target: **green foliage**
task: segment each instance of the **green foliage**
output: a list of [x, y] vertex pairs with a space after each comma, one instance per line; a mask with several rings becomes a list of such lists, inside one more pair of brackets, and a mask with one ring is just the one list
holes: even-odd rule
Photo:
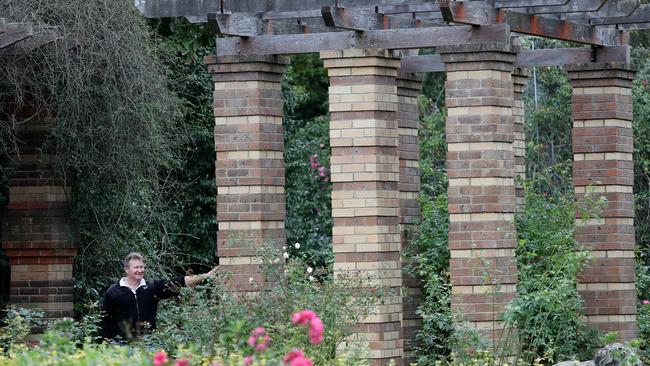
[[423, 300], [416, 313], [423, 318], [422, 329], [417, 333], [418, 347], [418, 364], [425, 365], [440, 357], [446, 356], [452, 348], [454, 324], [450, 306], [451, 285], [449, 279], [449, 262], [450, 254], [448, 246], [448, 220], [446, 195], [441, 195], [435, 198], [422, 194], [420, 199], [422, 208], [422, 219], [419, 232], [415, 240], [411, 242], [407, 256], [409, 265], [406, 269], [409, 273], [421, 280]]
[[43, 313], [31, 311], [30, 310], [11, 306], [3, 310], [4, 316], [0, 325], [0, 356], [2, 355], [2, 351], [9, 351], [17, 345], [24, 343], [27, 337], [31, 332], [32, 328], [42, 325]]
[[[329, 168], [329, 124], [326, 118], [318, 118], [305, 125], [292, 131], [287, 131], [285, 141], [286, 195], [287, 214], [286, 223], [287, 242], [291, 253], [301, 255], [313, 265], [321, 266], [331, 262], [333, 258], [331, 232], [332, 228], [331, 205], [331, 187]], [[302, 249], [294, 252], [294, 244], [300, 242]]]
[[446, 192], [447, 183], [446, 168], [446, 157], [447, 147], [445, 131], [445, 120], [446, 114], [435, 105], [436, 102], [421, 95], [418, 99], [419, 110], [421, 115], [421, 121], [419, 130], [420, 146], [420, 161], [419, 161], [421, 180], [421, 192], [431, 196], [437, 196]]
[[[590, 352], [596, 344], [597, 333], [586, 326], [580, 318], [582, 302], [578, 294], [576, 277], [586, 265], [590, 253], [581, 245], [574, 240], [575, 225], [573, 217], [576, 209], [572, 194], [548, 195], [532, 188], [531, 182], [527, 182], [525, 212], [517, 216], [518, 244], [517, 250], [518, 272], [517, 298], [508, 305], [505, 315], [508, 325], [518, 329], [518, 338], [522, 357], [530, 361], [539, 358], [552, 362], [575, 358], [582, 359], [590, 356]], [[593, 202], [587, 199], [580, 203], [591, 210], [585, 211], [585, 218], [593, 217], [594, 210], [601, 206], [603, 202]]]
[[[258, 326], [263, 326], [272, 340], [271, 355], [281, 355], [296, 347], [306, 349], [314, 363], [321, 365], [330, 364], [335, 358], [335, 350], [351, 332], [352, 326], [369, 314], [380, 291], [367, 289], [362, 278], [344, 277], [334, 280], [327, 270], [321, 269], [309, 275], [307, 263], [298, 257], [292, 257], [285, 266], [281, 253], [269, 248], [262, 252], [264, 274], [275, 282], [270, 289], [247, 295], [232, 293], [224, 283], [225, 279], [185, 292], [179, 303], [166, 303], [159, 314], [158, 330], [144, 339], [144, 343], [150, 348], [174, 349], [192, 343], [196, 351], [209, 357], [233, 354], [246, 350], [252, 354], [245, 342], [251, 331]], [[324, 342], [316, 346], [307, 344], [304, 328], [292, 326], [288, 321], [293, 313], [304, 309], [314, 310], [322, 320], [325, 327]]]

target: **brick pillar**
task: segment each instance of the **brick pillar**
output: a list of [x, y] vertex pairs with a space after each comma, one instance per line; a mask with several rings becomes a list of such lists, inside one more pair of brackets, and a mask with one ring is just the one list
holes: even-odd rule
[[20, 307], [43, 310], [48, 318], [73, 317], [73, 259], [77, 252], [73, 242], [70, 220], [70, 197], [69, 190], [60, 174], [55, 156], [43, 153], [41, 148], [50, 131], [48, 117], [37, 117], [16, 127], [15, 131], [19, 144], [20, 154], [13, 157], [14, 164], [10, 172], [10, 201], [2, 221], [2, 246], [10, 265], [10, 303]]
[[372, 283], [396, 291], [395, 295], [385, 297], [382, 303], [376, 305], [376, 313], [363, 320], [357, 329], [355, 340], [368, 348], [374, 365], [386, 365], [393, 359], [398, 366], [402, 364], [403, 349], [401, 336], [402, 302], [399, 292], [402, 282], [400, 255], [400, 236], [398, 225], [400, 203], [398, 190], [399, 174], [396, 78], [399, 62], [391, 52], [382, 50], [347, 50], [320, 52], [331, 81], [329, 91], [331, 157], [332, 197], [334, 266], [335, 275], [351, 271], [360, 271], [361, 275], [370, 276]]
[[607, 205], [601, 214], [602, 218], [586, 221], [580, 220], [580, 214], [576, 211], [576, 240], [592, 249], [592, 260], [579, 279], [578, 289], [584, 301], [584, 311], [587, 321], [603, 331], [617, 331], [621, 340], [629, 340], [636, 336], [635, 254], [633, 176], [632, 84], [635, 74], [630, 64], [618, 63], [595, 63], [566, 66], [573, 89], [573, 123], [572, 138], [574, 158], [573, 167], [573, 181], [576, 199], [583, 198], [590, 185], [597, 195], [607, 198]]
[[515, 160], [515, 173], [516, 211], [521, 213], [524, 209], [525, 197], [523, 182], [526, 177], [525, 154], [525, 107], [523, 99], [523, 95], [529, 75], [529, 69], [515, 68], [512, 75], [513, 85], [513, 108], [514, 132], [514, 141], [513, 145]]
[[284, 158], [284, 129], [282, 124], [283, 108], [281, 82], [288, 60], [282, 57], [266, 55], [241, 57], [233, 56], [218, 57], [212, 56], [205, 58], [215, 83], [214, 100], [217, 198], [217, 218], [218, 222], [217, 251], [220, 266], [224, 272], [232, 273], [231, 284], [242, 291], [257, 288], [263, 284], [259, 263], [258, 250], [262, 245], [274, 245], [279, 247], [286, 244], [284, 225], [286, 214], [284, 187], [285, 181]]
[[[420, 191], [419, 146], [418, 130], [420, 125], [417, 97], [421, 89], [422, 84], [421, 77], [416, 74], [400, 72], [397, 77], [397, 115], [398, 131], [399, 179], [398, 186], [400, 202], [399, 222], [402, 248], [405, 249], [413, 238], [416, 230], [416, 223], [420, 217], [420, 207], [418, 196]], [[403, 332], [405, 364], [409, 364], [416, 361], [414, 357], [414, 349], [416, 338], [416, 333], [421, 327], [422, 322], [420, 317], [416, 315], [416, 311], [421, 301], [421, 281], [409, 274], [403, 273], [403, 288], [405, 292], [403, 300], [403, 315], [402, 328]]]
[[468, 45], [438, 48], [447, 71], [446, 92], [446, 104], [448, 111], [446, 130], [448, 145], [447, 163], [448, 187], [450, 266], [452, 289], [452, 309], [458, 312], [478, 330], [494, 339], [498, 339], [502, 328], [502, 314], [505, 304], [515, 297], [517, 276], [515, 255], [516, 231], [514, 223], [515, 201], [515, 170], [513, 102], [513, 82], [511, 77], [515, 56], [509, 45], [492, 44], [488, 45]]

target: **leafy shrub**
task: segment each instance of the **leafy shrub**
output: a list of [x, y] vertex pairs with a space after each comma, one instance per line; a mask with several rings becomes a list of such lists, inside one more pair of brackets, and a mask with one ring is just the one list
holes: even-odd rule
[[285, 266], [280, 253], [267, 248], [262, 255], [264, 259], [263, 267], [265, 275], [277, 281], [271, 289], [245, 295], [238, 295], [230, 291], [222, 280], [185, 292], [178, 303], [166, 303], [159, 314], [158, 329], [143, 339], [143, 343], [150, 349], [163, 349], [172, 350], [193, 343], [195, 352], [211, 357], [228, 356], [246, 348], [246, 341], [252, 329], [262, 325], [274, 343], [271, 353], [285, 354], [294, 347], [308, 347], [304, 330], [286, 324], [292, 313], [302, 309], [311, 309], [319, 315], [325, 326], [324, 342], [311, 348], [310, 357], [317, 364], [329, 364], [335, 359], [336, 350], [351, 333], [351, 328], [368, 314], [377, 299], [377, 292], [369, 290], [360, 278], [338, 278], [334, 281], [330, 274], [323, 269], [308, 271], [308, 265], [300, 257], [292, 257]]
[[0, 326], [0, 355], [2, 350], [6, 351], [11, 349], [15, 346], [25, 342], [28, 335], [30, 335], [33, 328], [43, 325], [42, 319], [44, 314], [26, 309], [10, 306], [4, 310], [4, 317], [1, 321]]
[[[532, 182], [526, 182], [526, 205], [525, 212], [517, 216], [518, 243], [517, 254], [519, 277], [516, 299], [508, 305], [505, 315], [508, 325], [518, 329], [517, 336], [523, 359], [531, 361], [536, 358], [552, 361], [590, 357], [590, 353], [598, 339], [596, 331], [588, 328], [581, 318], [581, 308], [582, 302], [578, 294], [576, 277], [586, 266], [589, 254], [582, 245], [574, 240], [575, 225], [574, 220], [575, 204], [574, 206], [572, 193], [548, 195], [532, 189]], [[602, 203], [588, 197], [579, 204], [587, 209], [585, 218], [592, 217], [593, 213]]]

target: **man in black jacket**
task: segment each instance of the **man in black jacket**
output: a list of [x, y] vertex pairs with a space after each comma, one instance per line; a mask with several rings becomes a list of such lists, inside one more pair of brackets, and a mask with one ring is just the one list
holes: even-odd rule
[[192, 276], [177, 277], [170, 280], [161, 280], [145, 281], [143, 277], [145, 268], [143, 256], [138, 253], [130, 253], [123, 261], [126, 277], [121, 278], [119, 282], [110, 286], [104, 296], [102, 309], [104, 313], [101, 326], [102, 336], [106, 339], [112, 339], [119, 338], [123, 340], [128, 340], [140, 336], [144, 324], [147, 323], [150, 329], [156, 329], [156, 314], [159, 301], [178, 295], [179, 288], [184, 286], [193, 287], [205, 279], [215, 274], [217, 267], [204, 274]]

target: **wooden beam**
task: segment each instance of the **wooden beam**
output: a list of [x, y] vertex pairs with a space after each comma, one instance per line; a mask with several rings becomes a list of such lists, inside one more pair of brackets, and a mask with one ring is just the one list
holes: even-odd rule
[[[568, 13], [560, 14], [560, 18], [565, 20], [578, 19], [584, 19], [609, 17], [628, 16], [640, 5], [640, 0], [608, 0], [598, 11], [583, 13]], [[534, 8], [528, 9], [533, 10]]]
[[517, 8], [539, 6], [555, 6], [564, 5], [570, 0], [494, 0], [494, 8]]
[[29, 53], [38, 48], [60, 39], [62, 39], [61, 33], [58, 28], [53, 26], [38, 25], [33, 27], [33, 35], [13, 44], [13, 45], [0, 49], [0, 57], [5, 56], [15, 56]]
[[[522, 51], [517, 54], [516, 66], [524, 68], [535, 67], [558, 67], [573, 64], [578, 64], [596, 62], [619, 62], [630, 63], [629, 46], [615, 46], [613, 47], [604, 47], [595, 49], [589, 48], [565, 48], [549, 49], [527, 50]], [[441, 60], [440, 55], [412, 55], [402, 57], [401, 62], [400, 71], [411, 73], [428, 72], [441, 72], [445, 71], [444, 64]]]
[[622, 35], [620, 31], [605, 27], [595, 27], [590, 25], [550, 18], [542, 16], [525, 14], [501, 9], [495, 9], [485, 2], [481, 1], [452, 2], [448, 0], [440, 0], [441, 11], [446, 21], [458, 23], [475, 25], [494, 24], [510, 24], [511, 31], [524, 34], [601, 46], [621, 45], [622, 41]]
[[479, 27], [463, 26], [369, 31], [361, 33], [352, 31], [312, 34], [272, 36], [261, 36], [245, 38], [223, 38], [217, 39], [217, 55], [288, 54], [319, 52], [323, 50], [362, 49], [413, 49], [470, 43], [508, 43], [510, 34], [508, 25], [489, 25]]
[[650, 29], [650, 22], [643, 22], [639, 23], [631, 23], [621, 24], [617, 25], [617, 29], [629, 31], [634, 30], [645, 30]]
[[[409, 16], [388, 15], [372, 11], [367, 11], [367, 9], [334, 7], [325, 5], [322, 9], [322, 16], [326, 26], [347, 30], [361, 31], [412, 28], [430, 27], [446, 25], [441, 22], [434, 22], [420, 19], [415, 17], [415, 13], [405, 14]], [[428, 12], [420, 14], [430, 14], [433, 12]]]
[[324, 6], [330, 6], [335, 5], [346, 8], [357, 7], [373, 7], [381, 5], [386, 6], [403, 6], [421, 4], [425, 4], [431, 0], [378, 0], [322, 0], [222, 0], [224, 12], [247, 12], [251, 13], [277, 11], [275, 12], [296, 11], [320, 9]]
[[601, 9], [607, 0], [571, 0], [566, 4], [562, 5], [548, 6], [543, 6], [526, 8], [526, 13], [533, 14], [543, 14], [564, 13], [587, 12], [592, 12]]
[[234, 36], [247, 37], [259, 35], [264, 33], [264, 28], [263, 19], [243, 13], [226, 14], [214, 13], [208, 13], [208, 23], [213, 31], [217, 34], [223, 35]]
[[[369, 6], [356, 6], [347, 7], [347, 9], [357, 11], [373, 12], [390, 15], [395, 14], [402, 14], [435, 13], [437, 16], [429, 18], [443, 19], [442, 18], [439, 7], [436, 3], [430, 2], [425, 3], [420, 3], [396, 5], [382, 5], [367, 7]], [[294, 19], [317, 18], [322, 18], [322, 7], [320, 8], [311, 10], [295, 11], [274, 11], [264, 12], [261, 19], [270, 20], [285, 20]]]
[[0, 26], [0, 49], [10, 46], [29, 37], [30, 37], [34, 34], [32, 25], [28, 23], [5, 23]]
[[611, 17], [607, 17], [598, 19], [593, 19], [591, 24], [600, 25], [627, 24], [634, 23], [639, 23], [650, 22], [650, 4], [642, 4], [637, 7], [632, 13], [626, 16]]
[[148, 18], [173, 17], [185, 17], [194, 22], [207, 21], [207, 14], [212, 13], [223, 13], [219, 1], [203, 0], [135, 0], [135, 5], [138, 10]]

